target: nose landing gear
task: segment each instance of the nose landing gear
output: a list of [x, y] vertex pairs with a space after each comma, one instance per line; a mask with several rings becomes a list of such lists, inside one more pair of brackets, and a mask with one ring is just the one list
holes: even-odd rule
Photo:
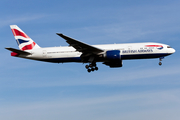
[[85, 67], [90, 74], [91, 71], [95, 71], [96, 70], [97, 72], [98, 68], [96, 65], [96, 63], [92, 63], [90, 64], [85, 66]]
[[160, 67], [162, 64], [162, 62], [159, 62]]
[[164, 57], [160, 57], [159, 60], [159, 64], [161, 67], [162, 63], [163, 62], [161, 62]]

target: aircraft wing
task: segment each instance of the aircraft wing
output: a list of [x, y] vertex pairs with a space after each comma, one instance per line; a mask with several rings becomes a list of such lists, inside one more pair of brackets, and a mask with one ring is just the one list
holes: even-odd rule
[[104, 51], [104, 50], [97, 48], [93, 46], [87, 44], [74, 39], [64, 35], [60, 33], [55, 33], [58, 35], [64, 39], [65, 39], [68, 44], [73, 47], [78, 51], [86, 54], [88, 53], [89, 54], [93, 53], [96, 54]]
[[31, 53], [17, 49], [13, 48], [4, 48], [6, 49], [16, 53], [26, 55], [30, 55]]

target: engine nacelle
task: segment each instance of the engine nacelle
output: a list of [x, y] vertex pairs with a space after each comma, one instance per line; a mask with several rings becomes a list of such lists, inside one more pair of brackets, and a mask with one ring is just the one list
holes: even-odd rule
[[111, 67], [122, 67], [122, 62], [120, 52], [120, 50], [108, 50], [110, 51], [106, 51], [105, 55], [104, 53], [104, 57], [105, 57], [107, 61], [102, 64], [104, 64]]
[[121, 58], [120, 54], [120, 50], [108, 50], [110, 51], [106, 51], [105, 56], [106, 59], [111, 60], [120, 60]]
[[106, 62], [102, 63], [112, 68], [117, 67], [122, 67], [122, 60], [115, 60], [117, 61]]

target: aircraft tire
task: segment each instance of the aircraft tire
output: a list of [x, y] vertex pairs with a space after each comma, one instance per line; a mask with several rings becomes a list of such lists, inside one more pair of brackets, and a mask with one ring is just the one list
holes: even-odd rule
[[85, 68], [88, 69], [89, 67], [89, 65], [86, 65]]
[[98, 67], [95, 67], [96, 72], [98, 69]]
[[86, 70], [90, 73], [91, 71], [91, 69]]

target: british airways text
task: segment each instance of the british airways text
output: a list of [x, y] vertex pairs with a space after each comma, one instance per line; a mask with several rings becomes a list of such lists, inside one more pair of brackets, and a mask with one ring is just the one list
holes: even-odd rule
[[144, 50], [123, 50], [122, 53], [140, 53], [153, 52], [153, 50], [151, 49], [146, 49], [148, 50], [142, 49]]

